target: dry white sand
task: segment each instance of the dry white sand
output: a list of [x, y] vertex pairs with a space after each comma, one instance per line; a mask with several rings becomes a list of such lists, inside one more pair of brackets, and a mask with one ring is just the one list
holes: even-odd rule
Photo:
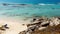
[[18, 34], [18, 33], [27, 29], [27, 26], [26, 25], [22, 25], [24, 22], [26, 24], [30, 21], [25, 21], [20, 19], [8, 18], [0, 18], [0, 26], [6, 24], [8, 24], [9, 29], [8, 29], [1, 34]]

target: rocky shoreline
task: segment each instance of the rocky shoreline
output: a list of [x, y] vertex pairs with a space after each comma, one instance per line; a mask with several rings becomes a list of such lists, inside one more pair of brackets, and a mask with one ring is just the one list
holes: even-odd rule
[[31, 20], [32, 24], [27, 24], [27, 30], [25, 30], [19, 33], [20, 34], [60, 34], [60, 33], [55, 33], [56, 31], [60, 32], [60, 28], [59, 30], [60, 26], [60, 18], [58, 17], [47, 18], [45, 17], [42, 17], [38, 18], [33, 18], [33, 20]]

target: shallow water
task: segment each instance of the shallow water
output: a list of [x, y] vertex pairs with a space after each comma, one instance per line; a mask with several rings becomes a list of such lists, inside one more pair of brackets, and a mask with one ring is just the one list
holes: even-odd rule
[[55, 4], [53, 5], [30, 5], [26, 6], [28, 5], [16, 6], [12, 6], [14, 5], [8, 6], [0, 6], [0, 16], [3, 17], [26, 17], [39, 16], [45, 16], [49, 17], [56, 16], [60, 16], [60, 5], [59, 4]]

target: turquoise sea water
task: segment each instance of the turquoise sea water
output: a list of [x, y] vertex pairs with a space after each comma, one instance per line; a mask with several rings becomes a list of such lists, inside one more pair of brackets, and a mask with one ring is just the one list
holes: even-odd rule
[[3, 16], [6, 17], [4, 16], [9, 17], [26, 17], [39, 16], [47, 16], [48, 17], [57, 16], [55, 17], [60, 16], [60, 5], [59, 4], [55, 4], [53, 5], [26, 5], [14, 6], [13, 5], [9, 6], [0, 6], [0, 16], [3, 17]]

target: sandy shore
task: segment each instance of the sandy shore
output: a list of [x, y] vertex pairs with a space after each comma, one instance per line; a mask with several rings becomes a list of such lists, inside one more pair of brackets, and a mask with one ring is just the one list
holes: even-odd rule
[[30, 21], [25, 21], [21, 19], [17, 19], [11, 18], [0, 18], [0, 25], [1, 23], [0, 27], [1, 26], [5, 24], [7, 24], [9, 28], [9, 30], [8, 28], [5, 32], [4, 30], [2, 34], [18, 34], [18, 33], [27, 29], [27, 26], [26, 25], [22, 25], [24, 22], [26, 24]]
[[[29, 18], [23, 19], [25, 18], [0, 18], [0, 27], [3, 25], [7, 24], [7, 27], [9, 27], [9, 29], [7, 29], [4, 31], [0, 30], [1, 34], [22, 34], [20, 32], [24, 33], [24, 31], [27, 33], [29, 33], [31, 29], [32, 30], [42, 30], [48, 27], [49, 26], [56, 26], [60, 24], [60, 19], [58, 18], [53, 18], [55, 17], [51, 18], [49, 18], [41, 17], [43, 18], [39, 17], [41, 18], [36, 18], [36, 20], [32, 18], [28, 19]], [[34, 29], [29, 28], [32, 27]], [[32, 19], [33, 19], [33, 20], [32, 21]], [[26, 32], [26, 31], [27, 31], [28, 32]], [[35, 31], [33, 31], [33, 32], [34, 32]]]

